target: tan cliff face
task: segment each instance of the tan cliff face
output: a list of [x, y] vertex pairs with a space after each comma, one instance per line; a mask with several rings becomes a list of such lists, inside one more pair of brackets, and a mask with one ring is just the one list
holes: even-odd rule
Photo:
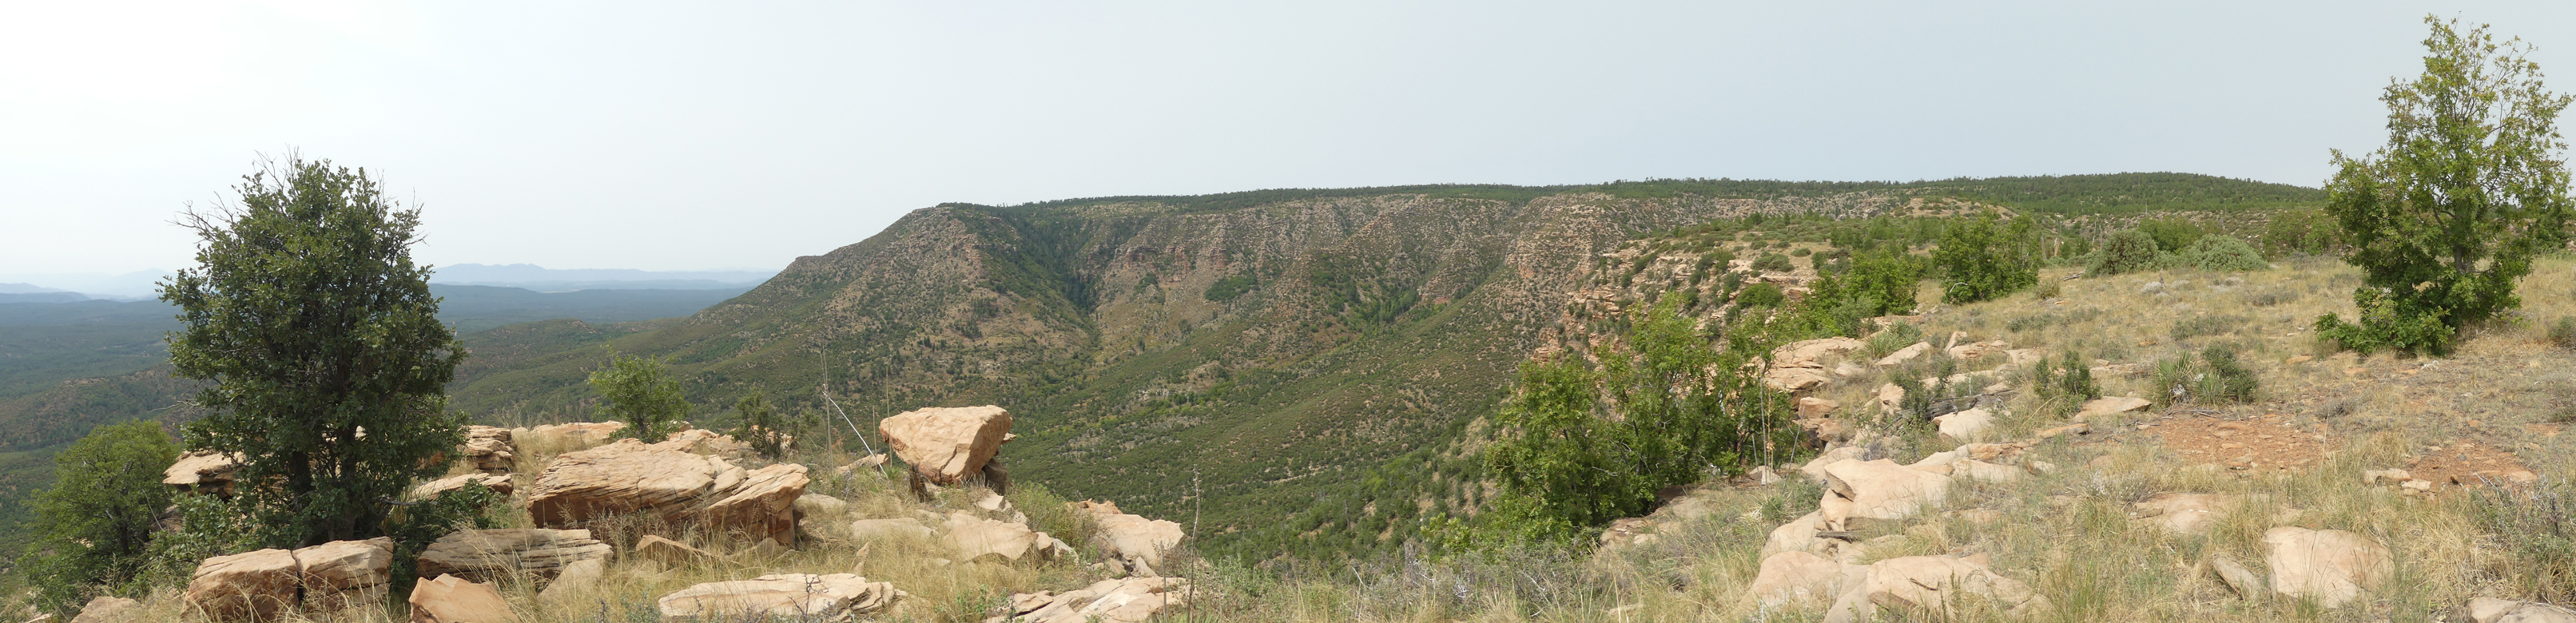
[[1028, 208], [947, 205], [919, 210], [865, 241], [797, 261], [765, 285], [681, 322], [640, 331], [587, 333], [541, 348], [502, 339], [469, 344], [484, 361], [456, 386], [457, 401], [470, 408], [579, 400], [581, 369], [615, 349], [673, 357], [701, 405], [723, 405], [757, 385], [791, 402], [808, 401], [828, 365], [835, 397], [866, 425], [893, 406], [1000, 403], [1029, 419], [1027, 438], [1008, 452], [1053, 459], [1020, 475], [1075, 496], [1104, 498], [1157, 514], [1173, 514], [1188, 500], [1194, 472], [1207, 523], [1232, 529], [1312, 503], [1317, 492], [1344, 484], [1394, 455], [1429, 446], [1491, 407], [1495, 393], [1564, 318], [1578, 291], [1593, 283], [1596, 258], [1644, 231], [1728, 216], [1800, 213], [1863, 215], [1904, 205], [1904, 197], [1870, 193], [1782, 199], [1627, 198], [1583, 191], [1517, 199], [1404, 194], [1296, 199], [1216, 210], [1131, 201]]

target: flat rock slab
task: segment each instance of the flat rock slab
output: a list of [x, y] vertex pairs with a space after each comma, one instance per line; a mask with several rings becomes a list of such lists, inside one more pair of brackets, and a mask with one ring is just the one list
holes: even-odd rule
[[663, 620], [735, 621], [763, 617], [795, 617], [799, 620], [820, 620], [847, 615], [867, 615], [890, 607], [905, 595], [886, 582], [870, 582], [864, 577], [852, 574], [775, 574], [752, 579], [698, 584], [660, 598], [656, 603]]
[[499, 592], [490, 585], [472, 582], [448, 574], [416, 583], [408, 599], [411, 612], [410, 623], [515, 623], [520, 620]]
[[1012, 614], [1008, 620], [1014, 623], [1133, 623], [1145, 621], [1162, 611], [1182, 606], [1188, 591], [1188, 581], [1181, 578], [1148, 577], [1105, 580], [1084, 588], [1059, 594], [1047, 593], [1016, 594], [1011, 598]]
[[586, 560], [605, 560], [612, 552], [612, 547], [591, 537], [590, 530], [539, 529], [498, 529], [461, 531], [444, 536], [426, 547], [419, 557], [418, 569], [421, 576], [453, 575], [469, 581], [491, 582], [521, 573], [543, 578], [555, 578], [569, 565]]
[[291, 551], [280, 549], [264, 549], [254, 551], [205, 559], [195, 571], [182, 599], [191, 609], [203, 611], [212, 621], [270, 621], [298, 607], [301, 568]]
[[2275, 592], [2293, 598], [2310, 599], [2323, 608], [2337, 608], [2378, 587], [2394, 571], [2390, 550], [2355, 533], [2341, 530], [2313, 530], [2296, 527], [2275, 527], [2265, 533], [2264, 542], [2267, 548], [2266, 562], [2272, 574], [2272, 587]]

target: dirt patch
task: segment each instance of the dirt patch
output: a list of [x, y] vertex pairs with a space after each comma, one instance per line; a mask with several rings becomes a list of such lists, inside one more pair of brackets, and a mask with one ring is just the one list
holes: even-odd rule
[[2284, 417], [2277, 414], [2235, 419], [2185, 413], [2154, 420], [2143, 433], [2154, 437], [2182, 458], [2185, 465], [2214, 464], [2235, 471], [2294, 470], [2312, 466], [2323, 460], [2329, 438], [2325, 433], [2291, 428]]
[[2474, 486], [2487, 483], [2510, 484], [2509, 474], [2529, 471], [2512, 454], [2469, 441], [2438, 448], [2423, 448], [2405, 469], [2415, 478], [2432, 482], [2437, 491], [2463, 486]]

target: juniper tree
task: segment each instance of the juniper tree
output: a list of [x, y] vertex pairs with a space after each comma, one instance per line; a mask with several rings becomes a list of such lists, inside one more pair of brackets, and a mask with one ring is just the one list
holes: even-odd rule
[[380, 535], [392, 501], [418, 480], [445, 469], [433, 459], [460, 445], [463, 418], [445, 410], [443, 389], [466, 354], [452, 330], [435, 319], [439, 300], [428, 290], [429, 267], [412, 263], [409, 247], [418, 240], [419, 212], [383, 197], [377, 180], [366, 172], [290, 156], [243, 177], [236, 203], [189, 212], [181, 222], [199, 235], [197, 265], [165, 281], [160, 298], [179, 307], [182, 328], [169, 334], [170, 360], [180, 376], [210, 382], [193, 400], [206, 414], [185, 427], [188, 447], [240, 453], [244, 457], [239, 480], [265, 544], [295, 546]]
[[2530, 272], [2535, 254], [2566, 241], [2568, 170], [2558, 154], [2566, 147], [2553, 124], [2571, 98], [2545, 90], [2539, 66], [2525, 57], [2530, 47], [2516, 39], [2498, 44], [2483, 25], [2461, 33], [2458, 22], [2429, 17], [2423, 73], [2411, 81], [2393, 81], [2381, 98], [2389, 109], [2387, 145], [2360, 159], [2332, 152], [2338, 170], [2328, 184], [2328, 212], [2337, 219], [2351, 247], [2344, 259], [2364, 272], [2364, 286], [2354, 293], [2360, 316], [2351, 324], [2330, 313], [2317, 319], [2320, 335], [2364, 352], [2380, 348], [2435, 353], [2447, 351], [2461, 327], [2519, 305], [2514, 282]]
[[651, 357], [612, 353], [608, 366], [591, 372], [587, 382], [608, 402], [608, 411], [628, 424], [621, 432], [649, 442], [658, 440], [669, 432], [669, 425], [687, 417], [692, 406], [686, 401], [678, 380], [669, 376], [665, 362]]

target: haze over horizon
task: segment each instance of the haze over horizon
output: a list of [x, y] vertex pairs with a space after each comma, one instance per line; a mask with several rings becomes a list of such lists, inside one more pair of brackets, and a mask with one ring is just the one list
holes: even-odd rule
[[1653, 177], [1875, 181], [2174, 170], [2315, 187], [2328, 173], [2327, 149], [2365, 152], [2383, 142], [2381, 87], [2418, 70], [2427, 11], [2530, 41], [2544, 70], [2576, 68], [2576, 8], [2535, 2], [2221, 4], [2209, 2], [2109, 8], [1998, 2], [1963, 7], [1884, 3], [1814, 5], [1353, 3], [1250, 8], [1177, 3], [920, 5], [794, 3], [751, 7], [648, 3], [542, 5], [254, 0], [27, 4], [0, 8], [0, 167], [0, 274], [123, 273], [191, 265], [192, 238], [168, 221], [189, 202], [211, 203], [266, 155], [292, 150], [381, 173], [394, 195], [424, 207], [427, 237], [416, 258], [433, 264], [536, 264], [558, 269], [767, 270], [865, 238], [910, 210], [950, 201], [1005, 204], [1089, 196], [1202, 194], [1270, 188], [1465, 183], [1548, 185]]

